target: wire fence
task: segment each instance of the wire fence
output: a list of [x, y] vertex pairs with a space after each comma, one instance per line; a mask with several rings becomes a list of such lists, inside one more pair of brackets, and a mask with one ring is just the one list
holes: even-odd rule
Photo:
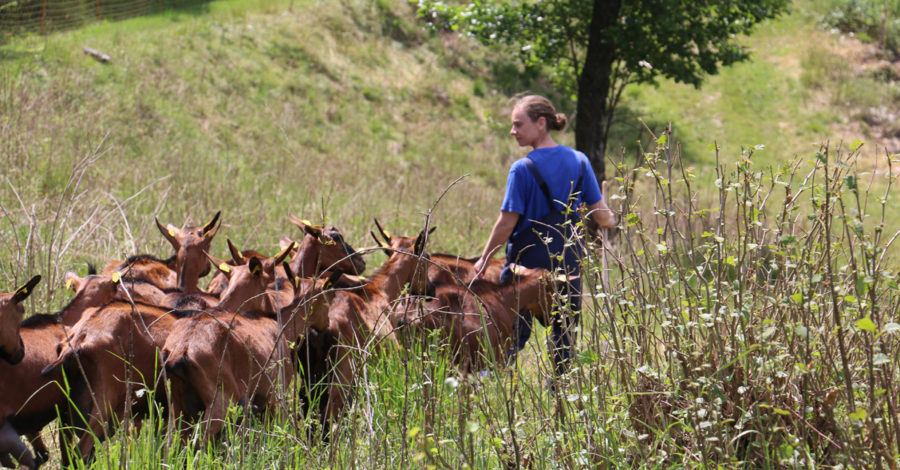
[[0, 39], [7, 39], [12, 36], [28, 33], [45, 34], [52, 31], [74, 28], [96, 21], [108, 20], [113, 21], [159, 12], [171, 8], [199, 3], [195, 1], [161, 0], [0, 0]]

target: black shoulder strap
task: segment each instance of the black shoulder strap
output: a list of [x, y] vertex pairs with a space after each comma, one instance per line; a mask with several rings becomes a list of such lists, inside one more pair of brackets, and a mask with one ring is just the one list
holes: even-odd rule
[[[544, 194], [552, 210], [555, 206], [554, 201], [550, 193], [548, 186], [538, 170], [534, 162], [530, 157], [526, 157], [525, 160], [526, 165], [529, 170], [538, 184], [541, 190]], [[578, 192], [583, 192], [583, 182], [585, 174], [587, 170], [585, 160], [581, 159], [581, 169], [579, 178], [574, 188]], [[570, 204], [574, 193], [570, 193], [568, 204]]]
[[545, 181], [536, 167], [533, 161], [530, 157], [526, 157], [525, 162], [527, 167], [532, 174], [546, 198], [552, 210], [555, 206], [553, 200], [548, 187]]

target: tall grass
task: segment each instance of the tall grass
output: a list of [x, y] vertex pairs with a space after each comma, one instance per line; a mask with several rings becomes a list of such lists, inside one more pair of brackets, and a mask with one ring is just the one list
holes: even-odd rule
[[[176, 465], [191, 468], [297, 466], [389, 468], [416, 466], [443, 468], [550, 467], [797, 467], [842, 466], [856, 468], [894, 466], [900, 455], [900, 421], [897, 417], [898, 291], [895, 257], [889, 255], [898, 234], [885, 232], [884, 210], [892, 199], [893, 177], [861, 173], [855, 166], [860, 150], [824, 147], [814, 155], [776, 168], [759, 168], [748, 150], [732, 170], [718, 164], [715, 192], [699, 194], [669, 137], [660, 137], [639, 168], [619, 167], [618, 187], [611, 200], [623, 219], [604, 262], [596, 246], [585, 258], [585, 310], [574, 361], [569, 374], [556, 378], [545, 351], [546, 331], [539, 331], [517, 366], [493, 365], [485, 378], [462, 376], [451, 364], [448, 341], [435, 334], [414, 336], [403, 349], [374, 355], [359, 353], [357, 377], [350, 390], [352, 404], [326, 437], [315, 417], [296, 414], [296, 389], [286, 392], [283, 411], [260, 417], [236, 407], [220, 440], [198, 448], [198, 433], [184, 442], [174, 439], [159, 416], [138, 429], [126, 426], [97, 452], [92, 468]], [[872, 193], [876, 178], [884, 178], [884, 190]]]
[[[726, 114], [722, 145], [697, 158], [713, 134], [697, 127], [687, 148], [675, 145], [675, 135], [651, 136], [652, 145], [619, 164], [610, 203], [621, 215], [621, 227], [604, 262], [598, 251], [587, 256], [585, 314], [571, 374], [556, 381], [546, 350], [547, 333], [539, 329], [516, 367], [495, 366], [486, 378], [462, 377], [450, 363], [446, 339], [422, 335], [402, 350], [359, 358], [360, 372], [352, 388], [353, 404], [326, 440], [315, 416], [299, 417], [296, 389], [285, 392], [283, 409], [264, 417], [236, 407], [221, 439], [203, 447], [197, 432], [181, 442], [160, 413], [138, 427], [127, 422], [97, 450], [91, 468], [383, 467], [732, 467], [893, 466], [900, 455], [897, 403], [897, 294], [891, 157], [876, 155], [888, 171], [873, 172], [862, 147], [812, 149], [794, 144], [825, 133], [834, 116], [791, 116], [799, 84], [815, 86], [817, 76], [789, 78], [761, 91], [755, 86], [780, 76], [777, 66], [766, 66], [750, 81], [728, 76], [719, 85], [728, 106], [755, 101], [751, 120], [760, 125], [773, 114], [772, 95], [791, 96], [776, 114], [797, 129], [781, 146], [753, 147], [780, 136], [769, 128], [766, 139], [749, 130], [724, 143], [740, 119]], [[7, 286], [40, 271], [45, 277], [40, 294], [29, 299], [29, 313], [62, 305], [58, 281], [63, 271], [139, 252], [168, 253], [152, 222], [202, 222], [223, 208], [222, 236], [273, 254], [288, 212], [341, 226], [352, 245], [363, 245], [373, 215], [390, 222], [393, 231], [413, 233], [443, 191], [462, 174], [471, 175], [452, 188], [431, 213], [438, 228], [429, 249], [471, 255], [481, 247], [497, 208], [507, 165], [520, 154], [505, 138], [505, 89], [484, 70], [507, 71], [510, 64], [455, 37], [425, 37], [403, 20], [405, 3], [345, 1], [301, 8], [285, 2], [228, 10], [229, 1], [210, 4], [213, 20], [172, 13], [5, 44], [0, 57], [0, 144], [6, 164], [0, 188], [0, 275]], [[663, 109], [686, 109], [692, 97], [664, 84], [659, 91], [638, 90], [631, 99], [654, 98], [659, 103], [632, 112], [668, 121]], [[114, 56], [109, 66], [94, 63], [79, 51], [87, 43]], [[819, 71], [830, 67], [811, 60], [804, 67]], [[783, 164], [784, 156], [799, 152], [801, 159]], [[737, 83], [755, 87], [737, 94]]]

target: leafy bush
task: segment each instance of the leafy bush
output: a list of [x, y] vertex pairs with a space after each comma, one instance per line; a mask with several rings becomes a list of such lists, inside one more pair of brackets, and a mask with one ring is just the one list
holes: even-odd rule
[[834, 0], [830, 12], [823, 18], [826, 24], [847, 33], [853, 32], [861, 39], [875, 42], [893, 59], [900, 57], [900, 2], [893, 0]]

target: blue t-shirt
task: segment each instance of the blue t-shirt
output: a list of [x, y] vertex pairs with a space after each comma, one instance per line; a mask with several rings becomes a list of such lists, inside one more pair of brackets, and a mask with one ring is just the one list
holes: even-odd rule
[[[575, 195], [575, 208], [582, 204], [591, 205], [601, 200], [601, 191], [589, 161], [583, 153], [562, 145], [548, 148], [535, 149], [528, 154], [545, 181], [556, 204], [555, 210], [563, 209], [571, 191], [577, 192], [575, 186], [581, 174], [581, 161], [585, 162], [585, 173], [583, 177], [582, 192]], [[533, 224], [532, 220], [538, 220], [550, 212], [549, 203], [525, 163], [525, 159], [520, 159], [511, 166], [501, 210], [520, 214], [520, 218], [511, 236], [516, 236]]]

